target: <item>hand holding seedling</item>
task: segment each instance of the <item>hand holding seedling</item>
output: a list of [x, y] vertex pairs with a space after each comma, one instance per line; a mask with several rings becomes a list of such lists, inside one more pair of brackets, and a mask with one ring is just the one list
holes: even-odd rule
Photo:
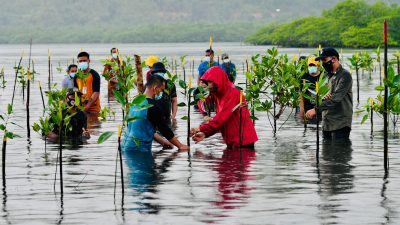
[[82, 128], [83, 134], [82, 132], [83, 137], [88, 138], [90, 138], [90, 134], [88, 130], [84, 128]]
[[206, 137], [204, 133], [199, 131], [200, 132], [196, 132], [193, 136], [192, 134], [192, 140], [196, 141], [194, 142], [197, 143], [205, 139]]
[[329, 93], [327, 94], [323, 97], [324, 102], [325, 101], [326, 101], [330, 99], [331, 97], [331, 93]]
[[316, 115], [316, 110], [315, 109], [311, 109], [307, 111], [306, 115], [307, 119], [311, 119], [315, 117]]

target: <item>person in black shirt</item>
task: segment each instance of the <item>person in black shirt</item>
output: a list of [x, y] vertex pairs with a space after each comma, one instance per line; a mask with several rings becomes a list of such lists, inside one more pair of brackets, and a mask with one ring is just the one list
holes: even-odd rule
[[[175, 84], [170, 81], [171, 80], [166, 80], [165, 88], [160, 98], [155, 99], [156, 104], [162, 109], [162, 114], [169, 127], [172, 128], [172, 121], [176, 121], [177, 105], [177, 93]], [[150, 77], [153, 76], [159, 76], [165, 79], [167, 71], [165, 68], [164, 64], [160, 62], [153, 63], [153, 65]], [[173, 148], [173, 145], [164, 138], [159, 133], [155, 133], [154, 138], [157, 142], [161, 144], [165, 148]]]
[[[309, 56], [307, 66], [308, 64], [308, 73], [304, 74], [301, 79], [301, 87], [302, 89], [303, 82], [314, 84], [318, 81], [321, 73], [320, 70], [320, 65], [319, 61], [315, 61], [315, 57], [310, 57]], [[312, 109], [316, 106], [307, 99], [302, 96], [300, 98], [300, 106], [299, 117], [303, 119], [305, 114], [308, 110]], [[314, 96], [316, 95], [315, 90], [315, 88], [311, 88], [307, 89], [306, 94], [310, 96]]]
[[[67, 110], [63, 112], [63, 117], [64, 119], [66, 115], [72, 115], [71, 119], [68, 126], [72, 129], [66, 129], [66, 133], [64, 135], [71, 138], [80, 138], [83, 136], [90, 139], [90, 135], [87, 129], [87, 117], [85, 113], [78, 108], [75, 104], [75, 95], [76, 95], [81, 98], [82, 94], [83, 93], [73, 91], [69, 91], [66, 96], [65, 102], [70, 108]], [[54, 129], [47, 135], [50, 138], [57, 138], [59, 134], [59, 129], [57, 125], [54, 125]], [[54, 123], [52, 119], [50, 118], [49, 122]]]

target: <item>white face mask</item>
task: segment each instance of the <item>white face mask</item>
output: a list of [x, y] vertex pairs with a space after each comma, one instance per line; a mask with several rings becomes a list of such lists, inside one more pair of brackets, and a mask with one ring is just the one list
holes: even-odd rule
[[78, 64], [78, 68], [82, 71], [87, 70], [89, 65], [88, 62], [81, 62]]
[[112, 53], [112, 58], [117, 59], [118, 57], [119, 56], [115, 53]]
[[228, 59], [224, 59], [223, 62], [225, 63], [229, 63], [231, 61]]
[[74, 78], [76, 74], [75, 72], [72, 72], [68, 75], [72, 78]]
[[210, 62], [210, 57], [208, 56], [207, 55], [204, 59], [204, 61], [209, 62]]

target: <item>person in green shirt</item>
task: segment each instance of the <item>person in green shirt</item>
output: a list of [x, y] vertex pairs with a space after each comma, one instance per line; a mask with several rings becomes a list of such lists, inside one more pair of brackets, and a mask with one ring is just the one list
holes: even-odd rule
[[[327, 73], [329, 88], [330, 86], [330, 91], [324, 98], [324, 100], [317, 110], [322, 113], [323, 121], [323, 135], [324, 139], [334, 139], [349, 138], [351, 130], [353, 110], [352, 85], [352, 77], [348, 70], [343, 68], [339, 60], [339, 53], [333, 48], [324, 48], [320, 56], [315, 59], [321, 61], [323, 67]], [[307, 111], [306, 116], [310, 120], [315, 117], [317, 112], [315, 108], [314, 108]]]

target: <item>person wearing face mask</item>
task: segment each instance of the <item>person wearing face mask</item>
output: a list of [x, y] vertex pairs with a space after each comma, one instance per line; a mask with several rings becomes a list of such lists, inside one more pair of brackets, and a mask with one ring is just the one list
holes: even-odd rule
[[[245, 98], [235, 86], [229, 80], [224, 70], [219, 67], [211, 67], [204, 75], [201, 79], [207, 82], [210, 95], [213, 95], [218, 103], [216, 116], [211, 119], [208, 123], [205, 123], [196, 128], [191, 129], [192, 139], [197, 142], [204, 140], [205, 138], [213, 135], [220, 131], [224, 141], [230, 149], [237, 149], [240, 145], [240, 132], [242, 135], [242, 146], [240, 147], [254, 149], [254, 144], [258, 139], [254, 126], [252, 122]], [[242, 129], [242, 133], [239, 129], [241, 123]], [[241, 102], [243, 107], [238, 107]], [[240, 99], [242, 96], [242, 101]]]
[[221, 67], [225, 72], [228, 76], [228, 79], [233, 83], [235, 83], [236, 77], [236, 67], [234, 63], [233, 64], [229, 58], [229, 55], [227, 53], [223, 53], [221, 56], [222, 62], [224, 62], [220, 65]]
[[[134, 151], [151, 151], [152, 143], [156, 129], [171, 143], [178, 148], [182, 150], [188, 150], [189, 148], [178, 140], [169, 126], [167, 120], [163, 115], [163, 110], [157, 103], [155, 99], [157, 98], [161, 98], [163, 92], [167, 81], [163, 77], [156, 75], [152, 75], [147, 82], [145, 91], [146, 99], [142, 105], [136, 106], [131, 106], [130, 108], [128, 117], [135, 117], [139, 119], [128, 123], [126, 134], [123, 141], [123, 148], [125, 152]], [[147, 104], [154, 105], [147, 109], [141, 110], [137, 110]]]
[[219, 66], [219, 64], [215, 61], [214, 60], [214, 51], [211, 49], [207, 49], [205, 52], [205, 57], [203, 62], [199, 65], [198, 70], [199, 74], [198, 81], [198, 85], [200, 84], [200, 80], [204, 73], [210, 68], [214, 66]]
[[[117, 72], [118, 71], [114, 71], [111, 66], [106, 64], [105, 66], [104, 64], [103, 76], [107, 78], [106, 79], [108, 82], [108, 93], [111, 94], [114, 89], [118, 89], [118, 83], [117, 79], [114, 78]], [[114, 62], [120, 63], [119, 61], [119, 57], [116, 48], [112, 48], [110, 51], [111, 55], [111, 61]]]
[[[351, 131], [353, 109], [352, 86], [352, 77], [350, 73], [341, 66], [339, 59], [339, 53], [333, 48], [324, 48], [320, 56], [315, 59], [322, 62], [322, 65], [327, 74], [330, 91], [324, 98], [324, 100], [318, 109], [318, 113], [322, 113], [323, 119], [323, 137], [328, 140], [333, 139], [348, 139]], [[314, 108], [307, 111], [306, 115], [309, 120], [315, 117], [317, 112], [315, 108]]]
[[80, 52], [77, 57], [78, 59], [78, 69], [85, 77], [84, 79], [78, 78], [76, 80], [76, 85], [81, 93], [83, 93], [84, 103], [85, 101], [84, 111], [87, 113], [96, 115], [101, 111], [100, 100], [99, 95], [100, 97], [100, 77], [98, 73], [94, 70], [89, 67], [90, 63], [90, 55], [86, 52]]
[[[177, 93], [175, 84], [170, 81], [171, 80], [166, 80], [166, 85], [165, 90], [162, 91], [159, 96], [156, 96], [155, 99], [156, 104], [159, 106], [163, 113], [161, 114], [165, 119], [168, 126], [172, 129], [172, 121], [176, 122], [176, 117], [178, 106]], [[167, 71], [163, 63], [157, 62], [153, 64], [150, 77], [155, 76], [159, 76], [165, 80], [166, 76]], [[174, 146], [164, 138], [157, 132], [153, 138], [165, 148], [171, 148]]]
[[74, 83], [75, 77], [77, 70], [77, 65], [73, 64], [72, 64], [70, 65], [69, 65], [67, 70], [67, 74], [64, 78], [62, 82], [62, 88], [65, 89], [74, 89], [75, 85]]
[[[72, 128], [66, 130], [65, 136], [71, 138], [82, 138], [80, 137], [90, 138], [90, 134], [87, 129], [87, 119], [86, 114], [77, 107], [75, 103], [75, 97], [81, 98], [82, 93], [71, 90], [66, 94], [65, 103], [69, 106], [68, 110], [63, 111], [63, 119], [68, 115], [72, 115], [69, 122], [69, 127]], [[58, 137], [58, 129], [57, 125], [54, 125], [53, 130], [48, 133], [47, 137], [53, 139]], [[50, 118], [48, 122], [53, 123], [51, 118]], [[53, 114], [57, 114], [57, 112], [53, 112]]]
[[[315, 85], [315, 84], [319, 79], [321, 73], [320, 70], [320, 62], [315, 60], [315, 57], [312, 56], [308, 58], [307, 64], [308, 68], [308, 72], [302, 76], [300, 85], [302, 90], [303, 86], [302, 86], [304, 82], [309, 83]], [[307, 99], [302, 96], [300, 96], [300, 100], [299, 107], [300, 108], [299, 113], [300, 118], [304, 119], [303, 118], [308, 110], [312, 109], [316, 106], [314, 104]], [[315, 96], [315, 88], [310, 87], [306, 90], [306, 94], [309, 96]]]

